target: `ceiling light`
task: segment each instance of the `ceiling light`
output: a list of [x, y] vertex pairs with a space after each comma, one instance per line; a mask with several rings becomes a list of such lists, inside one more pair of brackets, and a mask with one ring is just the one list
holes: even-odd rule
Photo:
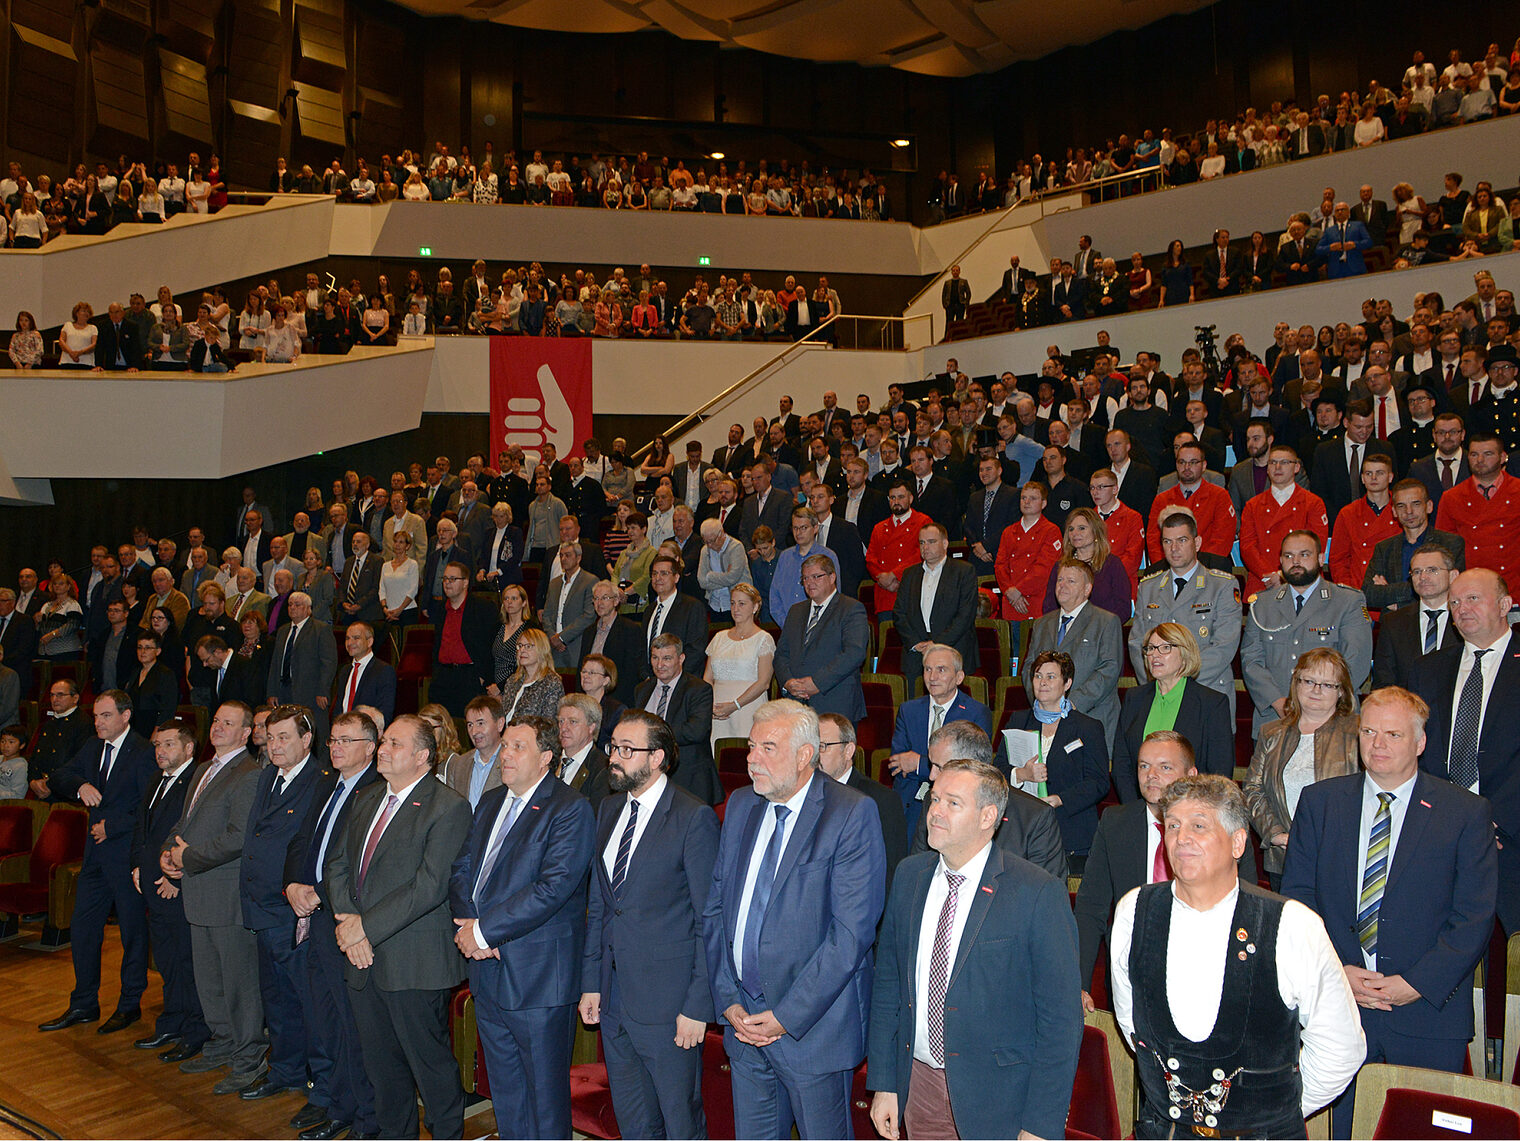
[[709, 158], [716, 160], [723, 160], [726, 156], [725, 152], [721, 151], [715, 151], [710, 153]]
[[907, 138], [899, 138], [890, 140], [890, 146], [900, 149], [911, 146], [911, 140]]

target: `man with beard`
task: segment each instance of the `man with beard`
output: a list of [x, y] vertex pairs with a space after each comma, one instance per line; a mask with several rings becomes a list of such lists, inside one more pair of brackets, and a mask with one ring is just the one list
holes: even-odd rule
[[720, 829], [714, 810], [666, 777], [679, 752], [674, 735], [664, 721], [640, 709], [626, 711], [611, 734], [609, 780], [611, 791], [600, 806], [588, 915], [579, 1012], [585, 1023], [601, 1025], [610, 1089], [621, 1130], [631, 1136], [701, 1137], [706, 1131], [701, 1097], [702, 1039], [714, 1013], [704, 949], [697, 932], [711, 885]]
[[1241, 649], [1242, 674], [1255, 708], [1252, 730], [1254, 738], [1265, 723], [1283, 715], [1292, 674], [1300, 655], [1312, 648], [1334, 649], [1344, 658], [1354, 686], [1359, 689], [1371, 671], [1372, 632], [1362, 591], [1322, 578], [1319, 537], [1309, 530], [1293, 530], [1283, 539], [1279, 559], [1281, 584], [1252, 598]]

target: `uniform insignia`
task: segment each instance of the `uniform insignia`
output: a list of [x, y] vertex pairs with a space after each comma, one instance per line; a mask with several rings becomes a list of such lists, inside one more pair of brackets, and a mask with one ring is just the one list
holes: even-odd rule
[[[1233, 591], [1234, 599], [1237, 604], [1241, 602], [1241, 592], [1237, 584]], [[1255, 595], [1252, 595], [1250, 601], [1254, 603], [1255, 599]]]
[[1371, 622], [1370, 613], [1367, 606], [1363, 604], [1362, 611], [1364, 621]]
[[1152, 603], [1151, 604], [1147, 604], [1146, 609], [1150, 610], [1162, 608], [1158, 605], [1160, 604]]
[[1245, 942], [1248, 937], [1248, 933], [1244, 927], [1237, 929], [1235, 936], [1238, 942]]
[[1196, 589], [1202, 590], [1205, 585], [1205, 580], [1203, 576], [1199, 576], [1195, 581]]
[[1199, 628], [1199, 637], [1207, 637], [1209, 632], [1207, 626], [1203, 626]]
[[[1260, 595], [1252, 593], [1246, 601], [1248, 605], [1254, 605]], [[1238, 602], [1240, 593], [1237, 588], [1235, 594]]]
[[1322, 587], [1320, 593], [1321, 599], [1327, 599], [1331, 596], [1328, 587]]

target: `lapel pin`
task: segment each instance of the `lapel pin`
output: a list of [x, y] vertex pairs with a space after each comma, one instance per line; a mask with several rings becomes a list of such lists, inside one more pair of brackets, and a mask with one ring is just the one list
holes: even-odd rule
[[1237, 929], [1235, 936], [1238, 942], [1245, 942], [1248, 937], [1248, 933], [1244, 927]]
[[1428, 809], [1432, 807], [1429, 802], [1422, 799], [1419, 804]]
[[415, 807], [420, 807], [422, 806], [420, 801], [414, 801], [410, 803]]

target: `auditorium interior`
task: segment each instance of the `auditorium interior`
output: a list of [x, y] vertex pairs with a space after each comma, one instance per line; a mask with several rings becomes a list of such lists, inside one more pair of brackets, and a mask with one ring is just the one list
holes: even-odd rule
[[[1217, 701], [1214, 760], [1249, 809], [1241, 884], [1273, 901], [1309, 873], [1287, 843], [1288, 797], [1358, 773], [1356, 710], [1385, 684], [1431, 734], [1419, 767], [1491, 813], [1486, 909], [1441, 1012], [1443, 1055], [1387, 1049], [1305, 1119], [1308, 1137], [1520, 1137], [1520, 863], [1520, 751], [1481, 715], [1493, 686], [1520, 685], [1520, 648], [1473, 659], [1460, 583], [1517, 597], [1520, 481], [1520, 24], [1498, 4], [1350, 0], [1332, 15], [1301, 0], [1101, 0], [1083, 7], [972, 0], [0, 0], [0, 761], [0, 1087], [0, 1138], [398, 1136], [376, 1068], [318, 1038], [323, 1019], [375, 1026], [342, 992], [368, 942], [311, 922], [283, 881], [340, 844], [319, 799], [274, 876], [291, 909], [255, 932], [270, 1056], [254, 1071], [194, 1068], [204, 1037], [165, 1021], [171, 1006], [205, 1004], [206, 927], [174, 895], [196, 790], [160, 832], [152, 822], [178, 768], [153, 751], [182, 726], [189, 784], [224, 764], [215, 721], [228, 661], [247, 664], [246, 705], [293, 717], [330, 789], [329, 720], [353, 717], [361, 668], [385, 664], [391, 722], [435, 726], [438, 795], [483, 803], [472, 700], [488, 694], [505, 723], [528, 695], [524, 646], [573, 716], [588, 660], [611, 662], [614, 627], [633, 630], [637, 676], [583, 705], [655, 711], [665, 558], [700, 626], [686, 657], [742, 620], [768, 640], [759, 689], [717, 718], [715, 662], [681, 675], [709, 701], [672, 781], [717, 812], [758, 796], [751, 704], [785, 698], [854, 724], [854, 767], [906, 842], [935, 798], [903, 724], [941, 706], [927, 657], [945, 649], [932, 593], [908, 614], [898, 592], [931, 590], [926, 559], [973, 569], [954, 635], [959, 694], [982, 714], [1005, 795], [1047, 803], [1087, 968], [1081, 888], [1120, 812], [1136, 804], [1136, 745], [1185, 714], [1163, 709], [1153, 640], [1180, 630], [1187, 686]], [[1156, 1136], [1133, 1025], [1116, 1016], [1115, 964], [1101, 950], [1088, 977], [1065, 1137]], [[484, 1003], [466, 980], [429, 993], [463, 1093], [462, 1137], [560, 1136], [521, 1092], [493, 1097]], [[814, 594], [794, 545], [824, 556], [865, 626], [842, 717], [796, 660], [834, 595]], [[581, 1003], [569, 1042], [568, 1124], [575, 1137], [619, 1138], [617, 1068]], [[173, 677], [163, 723], [132, 724], [149, 774], [129, 808], [131, 855], [102, 803], [121, 692], [140, 704], [165, 665]], [[1072, 709], [1098, 726], [1099, 776], [1058, 794], [1013, 752]], [[744, 1115], [719, 1000], [694, 1048], [707, 1136], [741, 1137]], [[864, 1046], [845, 1063], [852, 1136], [883, 1136]], [[616, 588], [561, 641], [576, 568]], [[295, 685], [289, 664], [306, 614], [324, 639], [318, 683]], [[1314, 722], [1302, 676], [1334, 658], [1342, 706]], [[581, 863], [580, 896], [621, 892], [618, 845]], [[1055, 658], [1097, 673], [1046, 702], [1032, 673]], [[1448, 531], [1450, 591], [1425, 591], [1414, 565]], [[146, 852], [164, 902], [111, 893]], [[1367, 817], [1345, 884], [1374, 908]], [[1235, 1136], [1221, 1100], [1174, 1136]], [[146, 987], [134, 1008], [102, 1019], [146, 954]], [[1176, 508], [1191, 521], [1190, 566], [1161, 537]], [[357, 899], [391, 808], [355, 847]], [[618, 819], [615, 783], [592, 800], [603, 848]], [[486, 615], [495, 659], [470, 648], [470, 605]], [[1324, 772], [1330, 722], [1346, 724], [1344, 767]], [[304, 936], [333, 938], [342, 950], [323, 977]], [[830, 507], [850, 552], [811, 537]], [[364, 550], [386, 565], [363, 602]], [[887, 825], [887, 921], [899, 903]], [[1119, 891], [1095, 904], [1105, 942]], [[241, 866], [253, 881], [257, 804]], [[100, 946], [80, 948], [77, 902]], [[1088, 637], [1082, 608], [1116, 624]], [[58, 725], [88, 724], [62, 753]], [[1304, 576], [1288, 547], [1313, 546]], [[1213, 681], [1206, 662], [1231, 624]]]

